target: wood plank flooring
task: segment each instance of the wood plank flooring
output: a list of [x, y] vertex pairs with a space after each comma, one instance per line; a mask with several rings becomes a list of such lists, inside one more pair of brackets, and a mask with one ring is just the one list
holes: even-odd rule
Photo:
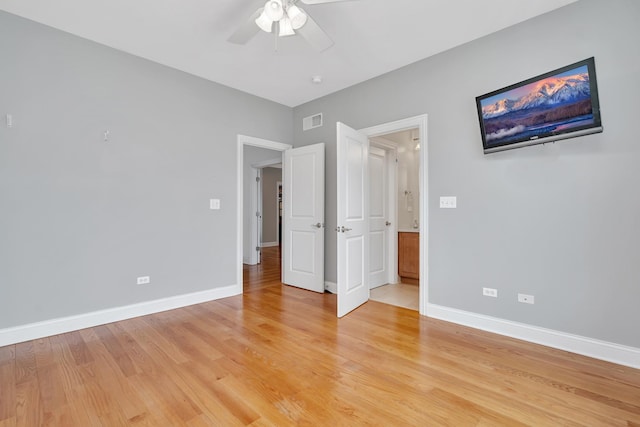
[[329, 294], [316, 294], [280, 284], [277, 247], [264, 250], [263, 265], [245, 268], [245, 295], [230, 298], [0, 348], [0, 426], [60, 426], [346, 426], [369, 425], [392, 426], [640, 426], [640, 371], [419, 316], [415, 311], [371, 301], [344, 318], [336, 319], [336, 297]]

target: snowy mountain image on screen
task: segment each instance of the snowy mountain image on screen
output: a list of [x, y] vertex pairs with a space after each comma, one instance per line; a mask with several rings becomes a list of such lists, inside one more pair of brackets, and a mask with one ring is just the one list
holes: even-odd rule
[[541, 107], [550, 107], [563, 104], [569, 104], [590, 98], [590, 89], [589, 76], [586, 72], [574, 75], [562, 77], [551, 77], [538, 82], [532, 85], [528, 93], [516, 99], [504, 98], [492, 104], [488, 105], [482, 107], [482, 114], [485, 119], [498, 117], [509, 113]]

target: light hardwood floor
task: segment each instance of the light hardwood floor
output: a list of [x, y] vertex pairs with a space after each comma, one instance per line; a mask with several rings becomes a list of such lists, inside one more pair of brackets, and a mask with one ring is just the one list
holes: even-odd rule
[[245, 426], [346, 426], [369, 425], [392, 426], [499, 426], [504, 425], [557, 426], [640, 426], [640, 371], [419, 316], [415, 311], [371, 301], [340, 320], [336, 318], [336, 296], [328, 294], [316, 294], [280, 284], [277, 248], [264, 251], [263, 265], [245, 268], [245, 291], [244, 295], [0, 348], [0, 426]]

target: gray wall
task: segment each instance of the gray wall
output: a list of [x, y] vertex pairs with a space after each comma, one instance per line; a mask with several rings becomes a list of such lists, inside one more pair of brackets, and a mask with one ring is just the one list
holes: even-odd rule
[[[294, 109], [295, 142], [299, 146], [322, 141], [327, 142], [327, 231], [336, 227], [336, 175], [335, 122], [339, 120], [357, 129], [422, 114], [429, 114], [428, 144], [429, 256], [429, 298], [431, 303], [632, 346], [639, 347], [640, 255], [640, 193], [637, 187], [640, 177], [640, 145], [638, 141], [640, 58], [637, 45], [640, 38], [640, 3], [636, 0], [582, 1]], [[595, 55], [604, 129], [605, 133], [483, 156], [474, 97], [591, 56]], [[326, 280], [336, 281], [336, 233], [326, 232]], [[302, 117], [323, 111], [325, 126], [306, 132], [301, 131]], [[458, 209], [438, 209], [438, 196], [457, 195]], [[517, 292], [535, 295], [535, 306], [516, 303]], [[499, 299], [482, 297], [482, 286], [498, 288]]]
[[[0, 11], [0, 117], [10, 112], [14, 117], [14, 128], [0, 127], [0, 328], [8, 327], [236, 284], [236, 135], [240, 133], [285, 142], [292, 142], [292, 109], [69, 35]], [[208, 210], [208, 198], [221, 198], [221, 211]], [[151, 275], [151, 285], [135, 285], [136, 276]], [[110, 142], [102, 142], [103, 131], [111, 131]]]
[[265, 167], [262, 171], [262, 179], [263, 201], [262, 214], [263, 218], [262, 237], [262, 243], [273, 243], [278, 242], [278, 223], [277, 182], [282, 181], [282, 168]]
[[[640, 208], [639, 146], [634, 126], [640, 116], [637, 83], [640, 79], [639, 28], [640, 1], [583, 1], [294, 109], [293, 123], [291, 109], [0, 12], [0, 116], [14, 114], [14, 128], [0, 127], [0, 328], [7, 327], [235, 284], [236, 137], [238, 133], [299, 145], [327, 142], [327, 231], [336, 227], [335, 121], [340, 120], [358, 129], [424, 113], [429, 113], [429, 290], [432, 303], [614, 342], [640, 347], [639, 323], [640, 232], [636, 224]], [[597, 135], [483, 156], [473, 97], [589, 56], [595, 56], [605, 132]], [[336, 233], [326, 231], [326, 280], [336, 281]], [[326, 126], [302, 133], [301, 118], [322, 111]], [[458, 195], [457, 210], [436, 209], [439, 195]], [[537, 302], [532, 306], [515, 303], [517, 292], [534, 294]], [[499, 289], [499, 299], [481, 297], [482, 285]], [[222, 210], [208, 211], [208, 198], [221, 198]], [[135, 286], [136, 276], [151, 275], [151, 285]], [[110, 142], [102, 142], [103, 130], [111, 130]]]

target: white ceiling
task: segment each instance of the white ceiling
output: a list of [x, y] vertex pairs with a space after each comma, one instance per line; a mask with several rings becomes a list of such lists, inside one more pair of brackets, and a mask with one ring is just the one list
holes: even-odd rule
[[[364, 0], [314, 5], [301, 5], [335, 42], [334, 46], [321, 53], [315, 51], [299, 36], [281, 38], [275, 52], [273, 35], [261, 32], [245, 45], [235, 45], [226, 41], [230, 34], [259, 7], [263, 5], [263, 0], [0, 0], [0, 9], [156, 62], [292, 107], [369, 79], [570, 3], [577, 0]], [[313, 84], [311, 78], [317, 74], [323, 77], [323, 84]]]

